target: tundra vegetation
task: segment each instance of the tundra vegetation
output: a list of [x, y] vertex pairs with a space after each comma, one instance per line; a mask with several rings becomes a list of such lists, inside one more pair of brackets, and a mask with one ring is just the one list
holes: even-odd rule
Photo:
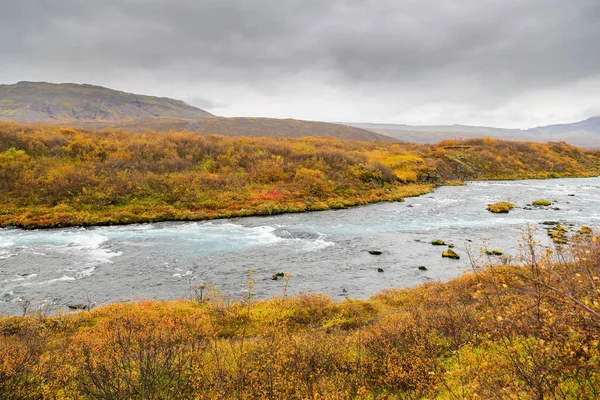
[[510, 202], [503, 201], [503, 202], [494, 203], [488, 205], [487, 210], [493, 213], [507, 213], [514, 208], [514, 204]]
[[541, 200], [536, 200], [532, 202], [532, 206], [543, 207], [549, 206], [553, 203], [551, 201], [543, 199], [539, 199]]
[[[86, 311], [52, 314], [25, 301], [22, 316], [0, 317], [0, 399], [103, 399], [410, 398], [598, 398], [600, 394], [600, 244], [591, 229], [582, 229], [564, 241], [557, 241], [554, 250], [538, 246], [530, 232], [525, 233], [521, 258], [513, 265], [494, 261], [483, 248], [480, 261], [471, 253], [472, 272], [446, 283], [433, 282], [411, 289], [389, 290], [366, 300], [332, 301], [329, 297], [314, 293], [286, 296], [294, 278], [281, 271], [282, 296], [264, 300], [255, 298], [256, 281], [249, 275], [243, 299], [226, 298], [212, 284], [190, 284], [190, 298], [167, 302], [145, 301], [109, 305]], [[0, 123], [0, 226], [49, 227], [199, 219], [336, 208], [421, 194], [438, 185], [469, 179], [509, 179], [599, 175], [600, 154], [559, 143], [541, 144], [477, 139], [428, 145], [355, 142], [313, 138], [301, 139], [226, 137], [176, 132], [139, 134], [108, 130], [98, 131]], [[570, 233], [556, 227], [562, 238]]]
[[489, 179], [516, 179], [597, 176], [600, 172], [600, 152], [583, 150], [563, 143], [540, 143], [506, 142], [489, 139], [474, 139], [463, 141], [445, 141], [433, 146], [403, 143], [342, 141], [328, 138], [257, 138], [202, 135], [187, 132], [133, 133], [116, 130], [95, 131], [79, 129], [6, 123], [0, 123], [0, 227], [14, 226], [28, 228], [121, 224], [170, 220], [194, 220], [332, 209], [383, 201], [399, 201], [406, 197], [424, 194], [439, 185], [459, 183], [464, 180]]
[[0, 399], [244, 399], [389, 398], [487, 399], [524, 398], [591, 399], [600, 397], [600, 243], [594, 235], [574, 235], [568, 244], [549, 249], [538, 246], [530, 232], [525, 232], [520, 258], [511, 266], [494, 262], [491, 256], [471, 254], [473, 271], [447, 283], [431, 282], [414, 288], [385, 291], [369, 299], [334, 302], [328, 296], [312, 293], [288, 297], [284, 291], [282, 296], [264, 300], [254, 298], [255, 281], [250, 273], [243, 299], [229, 300], [209, 285], [199, 284], [189, 299], [163, 302], [147, 301], [109, 305], [87, 311], [50, 315], [30, 310], [25, 315], [0, 317]]

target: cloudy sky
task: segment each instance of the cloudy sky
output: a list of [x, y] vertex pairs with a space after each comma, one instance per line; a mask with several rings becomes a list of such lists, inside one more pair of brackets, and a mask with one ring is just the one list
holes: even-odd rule
[[15, 83], [21, 80], [90, 83], [131, 92], [179, 98], [218, 115], [284, 117], [315, 120], [423, 124], [472, 124], [522, 128], [559, 122], [570, 122], [600, 114], [600, 0], [101, 0], [0, 0], [0, 83]]

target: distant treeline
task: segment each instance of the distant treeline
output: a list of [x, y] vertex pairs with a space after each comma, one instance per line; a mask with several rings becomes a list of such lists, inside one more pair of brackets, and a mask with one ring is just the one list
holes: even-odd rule
[[435, 145], [354, 142], [323, 138], [256, 138], [203, 135], [188, 132], [140, 133], [107, 130], [99, 131], [6, 123], [0, 123], [0, 226], [53, 227], [76, 225], [114, 224], [168, 220], [195, 220], [225, 217], [339, 208], [379, 201], [394, 200], [425, 193], [435, 186], [470, 179], [510, 179], [597, 176], [600, 172], [600, 152], [585, 151], [562, 143], [543, 144], [477, 139], [462, 141], [445, 141]]

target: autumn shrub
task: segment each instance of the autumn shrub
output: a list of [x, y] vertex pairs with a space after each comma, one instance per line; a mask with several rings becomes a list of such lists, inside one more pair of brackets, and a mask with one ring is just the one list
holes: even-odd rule
[[[423, 194], [436, 185], [472, 179], [511, 179], [574, 176], [597, 176], [600, 171], [600, 153], [581, 150], [561, 143], [541, 144], [480, 140], [459, 141], [431, 146], [405, 143], [364, 143], [324, 138], [264, 138], [226, 137], [185, 132], [149, 133], [142, 134], [111, 130], [99, 131], [6, 123], [0, 123], [0, 226], [45, 227], [145, 222], [168, 220], [192, 220], [345, 207], [379, 201], [398, 201], [407, 196]], [[262, 199], [260, 193], [279, 192], [276, 198]]]

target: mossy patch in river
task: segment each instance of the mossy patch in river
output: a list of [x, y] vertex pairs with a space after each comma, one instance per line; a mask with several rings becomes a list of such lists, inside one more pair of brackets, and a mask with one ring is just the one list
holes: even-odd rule
[[544, 207], [549, 206], [553, 203], [551, 201], [543, 199], [539, 199], [532, 202], [532, 205], [538, 207]]
[[452, 249], [448, 249], [442, 253], [442, 257], [454, 259], [460, 259], [460, 255], [459, 255]]
[[512, 209], [514, 208], [514, 204], [509, 202], [504, 201], [506, 202], [501, 202], [490, 204], [488, 205], [487, 210], [493, 213], [507, 213]]

